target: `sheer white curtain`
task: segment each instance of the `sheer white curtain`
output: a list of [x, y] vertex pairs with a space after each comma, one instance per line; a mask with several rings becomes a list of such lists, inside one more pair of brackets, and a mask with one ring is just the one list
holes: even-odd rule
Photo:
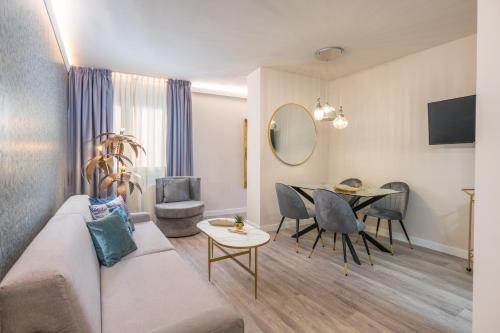
[[[142, 154], [135, 162], [134, 171], [141, 175], [140, 183], [143, 190], [142, 195], [135, 191], [127, 200], [132, 211], [146, 211], [153, 214], [155, 201], [155, 179], [166, 176], [166, 141], [167, 103], [166, 99], [167, 81], [163, 79], [113, 72], [112, 77], [114, 98], [113, 115], [114, 130], [118, 132], [120, 128], [125, 128], [125, 133], [134, 135], [139, 143], [146, 149], [146, 155]], [[128, 155], [133, 156], [133, 153]]]

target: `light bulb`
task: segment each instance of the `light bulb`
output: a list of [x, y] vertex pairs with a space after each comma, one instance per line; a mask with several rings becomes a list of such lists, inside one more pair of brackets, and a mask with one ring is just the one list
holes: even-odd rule
[[320, 98], [317, 98], [317, 101], [316, 106], [314, 112], [314, 119], [320, 121], [324, 118], [324, 112], [320, 102]]
[[98, 152], [101, 153], [103, 152], [103, 146], [102, 145], [98, 145], [97, 148]]
[[343, 129], [347, 127], [348, 125], [348, 120], [344, 117], [342, 106], [340, 106], [338, 115], [336, 117], [333, 122], [333, 126], [337, 129]]
[[343, 129], [347, 127], [348, 125], [348, 121], [343, 115], [339, 115], [334, 119], [333, 124], [333, 126], [337, 129]]
[[334, 108], [330, 105], [329, 104], [327, 101], [323, 106], [322, 109], [324, 114], [326, 115], [334, 111]]

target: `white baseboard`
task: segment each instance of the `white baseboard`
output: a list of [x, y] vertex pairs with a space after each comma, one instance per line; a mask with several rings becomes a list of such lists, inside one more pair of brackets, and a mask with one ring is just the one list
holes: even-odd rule
[[[415, 237], [410, 234], [410, 237], [412, 244], [440, 252], [465, 259], [467, 258], [467, 250], [446, 245], [436, 242], [420, 238]], [[393, 239], [407, 243], [406, 237], [403, 233], [393, 232]], [[370, 225], [366, 224], [366, 231], [374, 234], [377, 228], [373, 225]], [[379, 229], [379, 234], [385, 236], [383, 237], [388, 237], [388, 231], [384, 229]]]
[[204, 217], [208, 218], [220, 216], [229, 215], [242, 214], [246, 214], [246, 207], [242, 207], [238, 208], [221, 209], [217, 210], [208, 210], [204, 212]]
[[[465, 259], [467, 258], [467, 250], [446, 245], [436, 242], [420, 238], [414, 237], [410, 235], [410, 237], [412, 244], [418, 246]], [[275, 224], [267, 225], [260, 227], [261, 230], [268, 232], [276, 231], [280, 223]], [[393, 232], [393, 239], [406, 243], [407, 239], [403, 233]], [[295, 220], [285, 219], [282, 228], [295, 227]], [[375, 226], [368, 224], [366, 226], [366, 231], [375, 234], [376, 228]], [[388, 237], [387, 230], [383, 229], [379, 229], [379, 234], [385, 236], [383, 237]], [[305, 225], [301, 223], [301, 228], [305, 227]]]
[[[275, 223], [277, 224], [266, 225], [258, 227], [262, 230], [268, 232], [276, 231], [279, 225], [279, 223]], [[284, 223], [283, 221], [282, 229], [286, 228], [291, 227], [295, 228], [296, 222], [295, 220], [289, 219], [285, 219]], [[310, 225], [312, 223], [307, 223], [301, 222], [300, 225], [301, 229]]]

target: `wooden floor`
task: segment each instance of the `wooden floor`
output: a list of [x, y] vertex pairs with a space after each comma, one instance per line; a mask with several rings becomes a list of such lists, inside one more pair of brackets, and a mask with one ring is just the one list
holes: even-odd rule
[[[361, 241], [354, 245], [362, 263], [360, 267], [348, 256], [350, 273], [346, 278], [343, 273], [342, 248], [332, 249], [332, 236], [327, 234], [325, 249], [319, 243], [312, 259], [307, 258], [316, 233], [312, 232], [301, 238], [301, 249], [299, 255], [294, 252], [294, 240], [289, 237], [292, 232], [285, 229], [280, 232], [276, 241], [263, 246], [259, 252], [259, 288], [257, 301], [253, 296], [253, 281], [249, 274], [230, 259], [212, 264], [212, 284], [227, 301], [244, 314], [246, 332], [470, 332], [472, 312], [472, 275], [464, 270], [465, 260], [417, 247], [411, 251], [405, 243], [396, 243], [394, 256], [376, 250], [371, 247], [374, 266], [370, 266]], [[207, 280], [207, 238], [202, 234], [192, 237], [171, 240], [181, 256], [186, 259], [203, 278]], [[246, 263], [245, 257], [239, 257]], [[382, 242], [388, 241], [379, 237]]]

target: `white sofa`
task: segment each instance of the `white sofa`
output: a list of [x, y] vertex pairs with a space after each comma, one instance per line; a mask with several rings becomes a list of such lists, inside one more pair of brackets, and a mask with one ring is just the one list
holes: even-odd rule
[[244, 332], [243, 318], [227, 306], [211, 287], [194, 272], [179, 256], [172, 245], [145, 213], [131, 214], [136, 229], [133, 236], [138, 248], [112, 267], [100, 266], [85, 221], [91, 219], [88, 207], [88, 196], [81, 195], [71, 197], [66, 201], [32, 242], [0, 283], [0, 332], [90, 332], [117, 333], [140, 332], [175, 333], [194, 332]]

